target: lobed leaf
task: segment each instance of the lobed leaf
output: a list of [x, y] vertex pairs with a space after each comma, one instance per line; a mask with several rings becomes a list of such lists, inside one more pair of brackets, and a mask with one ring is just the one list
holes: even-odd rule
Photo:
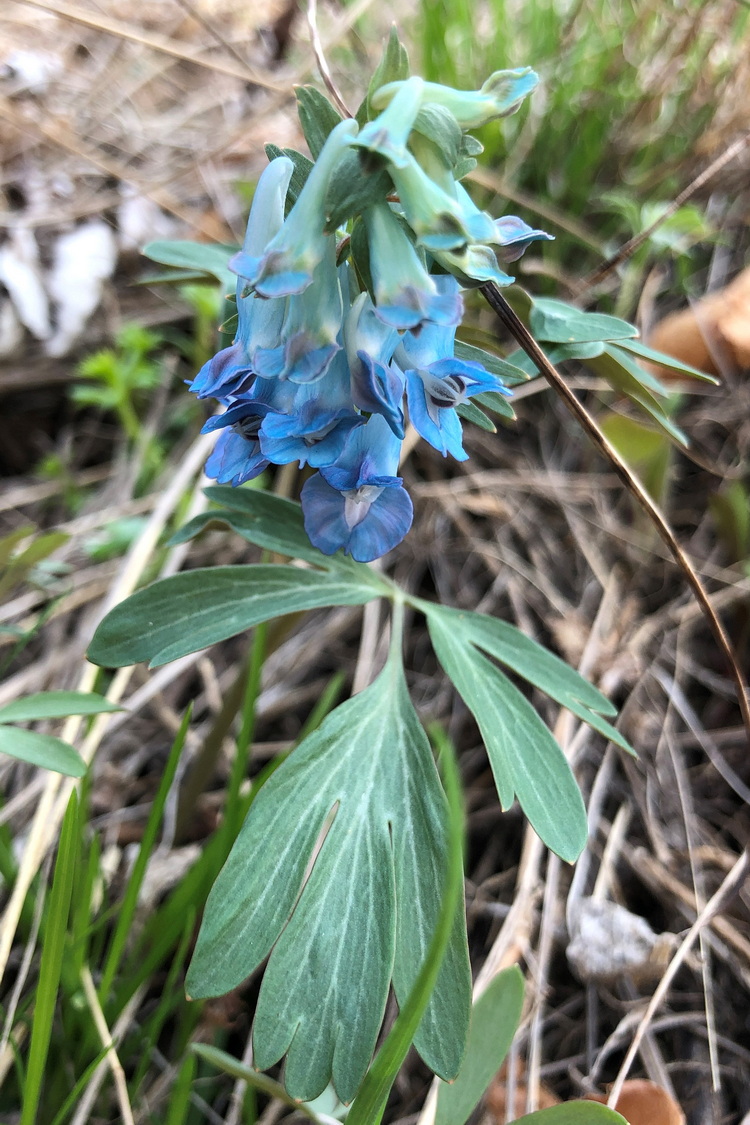
[[454, 351], [456, 357], [464, 361], [477, 362], [483, 366], [486, 370], [495, 375], [507, 386], [514, 386], [528, 381], [529, 374], [518, 365], [460, 340], [455, 340]]
[[667, 354], [652, 348], [637, 340], [621, 341], [619, 346], [639, 357], [665, 368], [717, 385], [721, 382], [718, 378]]
[[[402, 1004], [418, 977], [439, 916], [446, 871], [446, 801], [427, 740], [411, 704], [399, 660], [391, 659], [372, 686], [337, 708], [279, 767], [262, 788], [209, 898], [186, 986], [193, 997], [218, 996], [237, 986], [271, 953], [259, 996], [253, 1035], [255, 1064], [265, 1070], [287, 1054], [285, 1081], [290, 1094], [307, 1102], [319, 1094], [331, 1078], [342, 1101], [353, 1098], [367, 1069], [383, 1017], [392, 973], [396, 997]], [[457, 917], [447, 954], [415, 1043], [427, 1064], [444, 1077], [455, 1076], [463, 1051], [470, 1001], [470, 977], [463, 919]]]
[[410, 74], [408, 55], [406, 49], [399, 38], [395, 23], [391, 28], [382, 55], [369, 84], [367, 97], [365, 101], [367, 112], [366, 120], [371, 116], [370, 103], [372, 97], [379, 88], [391, 82], [405, 80]]
[[439, 606], [427, 614], [431, 641], [440, 662], [477, 722], [488, 754], [502, 807], [508, 810], [516, 797], [530, 823], [545, 844], [565, 861], [574, 862], [585, 846], [587, 835], [586, 812], [579, 789], [565, 756], [549, 730], [528, 701], [497, 667], [474, 647], [462, 629], [456, 627], [456, 618], [444, 616]]
[[601, 355], [588, 361], [588, 365], [605, 379], [613, 387], [642, 409], [659, 429], [673, 440], [686, 447], [688, 443], [686, 436], [671, 420], [665, 413], [654, 393], [667, 395], [666, 389], [652, 376], [631, 359], [623, 349], [610, 344]]
[[156, 582], [117, 605], [102, 621], [93, 638], [88, 655], [91, 662], [109, 667], [123, 667], [146, 660], [154, 667], [241, 633], [252, 626], [278, 616], [324, 606], [363, 604], [382, 592], [375, 579], [365, 581], [370, 574], [366, 568], [348, 575], [305, 570], [287, 565], [214, 566], [180, 573]]
[[457, 405], [456, 410], [457, 414], [466, 420], [471, 422], [487, 432], [496, 433], [497, 429], [493, 422], [489, 419], [485, 413], [476, 406], [474, 402], [468, 401]]
[[330, 233], [372, 205], [385, 202], [386, 198], [393, 189], [393, 183], [387, 171], [383, 169], [371, 170], [363, 164], [359, 150], [353, 150], [344, 154], [337, 164], [335, 172], [329, 183], [325, 200], [325, 208], [327, 217], [326, 230]]
[[628, 742], [603, 716], [614, 717], [618, 710], [603, 694], [561, 659], [508, 623], [484, 614], [474, 613], [420, 601], [420, 608], [430, 616], [443, 618], [447, 628], [454, 630], [470, 643], [486, 653], [549, 696], [607, 738], [629, 753], [634, 753]]

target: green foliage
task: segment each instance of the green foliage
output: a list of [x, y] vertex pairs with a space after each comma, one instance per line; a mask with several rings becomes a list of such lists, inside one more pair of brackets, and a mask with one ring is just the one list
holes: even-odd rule
[[238, 247], [193, 242], [186, 240], [175, 240], [171, 241], [154, 241], [147, 244], [142, 251], [144, 256], [155, 262], [172, 267], [179, 272], [168, 280], [188, 281], [186, 274], [190, 274], [190, 280], [217, 280], [224, 289], [233, 290], [236, 284], [236, 276], [228, 271], [228, 262]]
[[59, 547], [66, 543], [69, 537], [63, 532], [50, 532], [36, 534], [33, 525], [25, 524], [0, 539], [0, 597], [5, 597], [25, 581], [33, 579], [35, 568], [46, 560]]
[[281, 615], [324, 606], [363, 604], [384, 591], [366, 570], [356, 578], [338, 573], [309, 571], [278, 565], [219, 566], [183, 572], [155, 583], [114, 608], [99, 626], [90, 647], [89, 657], [93, 662], [109, 667], [120, 667], [144, 661], [155, 667], [242, 632], [254, 625]]
[[516, 797], [533, 827], [548, 847], [569, 862], [575, 861], [585, 846], [587, 835], [586, 813], [578, 786], [562, 751], [530, 703], [494, 665], [472, 645], [460, 628], [460, 615], [444, 615], [441, 607], [435, 606], [427, 613], [430, 637], [441, 664], [477, 721], [490, 761], [502, 808], [508, 810]]
[[435, 1125], [464, 1125], [502, 1064], [511, 1044], [521, 1017], [524, 992], [523, 976], [516, 965], [499, 973], [472, 1006], [470, 1025], [466, 1054], [457, 1078], [453, 1084], [440, 1084], [438, 1092]]
[[[265, 1070], [287, 1053], [285, 1084], [291, 1095], [308, 1101], [323, 1090], [331, 1077], [341, 1099], [351, 1101], [365, 1074], [383, 1016], [391, 975], [397, 998], [403, 1005], [422, 967], [438, 919], [446, 875], [446, 805], [430, 749], [407, 693], [399, 654], [394, 647], [384, 670], [371, 686], [333, 711], [275, 772], [259, 794], [210, 898], [186, 985], [191, 996], [219, 995], [236, 986], [271, 953], [259, 997], [254, 1028], [254, 1059]], [[415, 1044], [431, 1067], [448, 1078], [458, 1071], [468, 1019], [470, 980], [463, 921], [453, 908], [449, 948]], [[305, 873], [323, 832], [325, 836], [306, 883]]]
[[93, 715], [117, 711], [121, 709], [95, 693], [69, 692], [60, 691], [34, 694], [0, 707], [0, 752], [37, 766], [75, 777], [82, 777], [86, 771], [86, 765], [76, 750], [69, 744], [53, 736], [8, 725], [12, 723], [52, 719], [76, 715]]
[[[622, 319], [603, 314], [584, 312], [565, 302], [546, 298], [533, 298], [518, 286], [513, 286], [504, 292], [510, 304], [541, 345], [551, 362], [557, 364], [573, 359], [581, 361], [609, 384], [611, 388], [629, 399], [658, 431], [682, 447], [688, 445], [686, 436], [673, 421], [658, 398], [669, 398], [669, 390], [637, 361], [643, 359], [709, 382], [714, 382], [713, 377], [645, 345], [633, 338], [638, 335], [636, 328]], [[508, 356], [508, 362], [529, 375], [536, 374], [535, 364], [519, 349]], [[477, 401], [481, 403], [486, 396], [477, 396]]]
[[77, 794], [72, 791], [62, 828], [45, 927], [36, 1003], [24, 1087], [24, 1098], [19, 1125], [35, 1125], [51, 1037], [57, 997], [63, 966], [66, 935], [72, 895], [79, 833]]
[[117, 334], [114, 347], [101, 350], [89, 356], [78, 365], [78, 374], [90, 382], [73, 387], [72, 399], [81, 406], [91, 406], [116, 413], [127, 437], [134, 442], [138, 441], [142, 430], [135, 405], [139, 394], [155, 388], [161, 376], [161, 366], [154, 354], [161, 344], [161, 337], [134, 323], [123, 326]]

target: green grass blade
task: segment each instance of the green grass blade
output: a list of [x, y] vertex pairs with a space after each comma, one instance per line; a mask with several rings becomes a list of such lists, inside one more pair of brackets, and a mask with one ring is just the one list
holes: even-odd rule
[[50, 1041], [65, 947], [65, 942], [78, 847], [79, 822], [77, 793], [73, 790], [63, 822], [45, 926], [36, 1002], [29, 1052], [23, 1106], [20, 1125], [35, 1125]]
[[176, 772], [188, 729], [192, 711], [192, 704], [187, 710], [173, 744], [146, 826], [139, 851], [120, 908], [116, 927], [112, 938], [99, 989], [100, 999], [105, 1002], [121, 961], [137, 905], [138, 896], [161, 821], [165, 803]]
[[196, 1073], [197, 1061], [194, 1054], [190, 1054], [185, 1058], [170, 1092], [170, 1099], [167, 1114], [164, 1120], [164, 1125], [186, 1125], [190, 1108], [191, 1086]]
[[448, 947], [456, 911], [463, 889], [463, 810], [458, 769], [453, 748], [439, 727], [434, 727], [431, 732], [438, 748], [443, 769], [443, 780], [448, 802], [449, 871], [437, 926], [418, 977], [393, 1026], [368, 1072], [347, 1117], [347, 1125], [380, 1125], [391, 1088], [411, 1046], [437, 980], [441, 964]]

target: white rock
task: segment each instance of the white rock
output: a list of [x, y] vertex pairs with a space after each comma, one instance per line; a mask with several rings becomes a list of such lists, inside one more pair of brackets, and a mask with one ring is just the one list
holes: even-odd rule
[[104, 283], [114, 272], [118, 256], [115, 236], [109, 226], [96, 218], [59, 237], [54, 245], [53, 265], [48, 277], [48, 290], [56, 305], [56, 332], [45, 348], [50, 356], [64, 356], [81, 334], [88, 319], [100, 303]]
[[20, 321], [38, 339], [48, 339], [51, 333], [48, 298], [44, 287], [37, 243], [33, 234], [28, 228], [19, 226], [11, 231], [9, 240], [0, 248], [0, 280], [6, 287]]

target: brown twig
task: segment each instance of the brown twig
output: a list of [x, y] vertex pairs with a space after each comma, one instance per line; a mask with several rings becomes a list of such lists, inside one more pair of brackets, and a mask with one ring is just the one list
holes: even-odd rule
[[307, 9], [307, 20], [310, 32], [312, 49], [315, 56], [318, 68], [322, 79], [337, 106], [346, 119], [354, 116], [348, 108], [334, 81], [327, 62], [317, 26], [317, 0], [308, 0]]
[[493, 283], [487, 283], [481, 290], [494, 312], [579, 422], [595, 446], [611, 464], [625, 486], [648, 516], [679, 567], [699, 604], [731, 671], [746, 732], [750, 740], [750, 704], [747, 687], [729, 638], [692, 563], [672, 531], [664, 515], [649, 494], [602, 432], [596, 423], [543, 352], [526, 327]]

